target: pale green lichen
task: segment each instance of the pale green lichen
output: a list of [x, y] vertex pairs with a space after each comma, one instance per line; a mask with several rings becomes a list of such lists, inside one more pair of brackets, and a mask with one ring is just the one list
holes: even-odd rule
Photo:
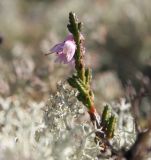
[[[104, 154], [100, 152], [100, 148], [99, 144], [94, 142], [95, 134], [95, 127], [91, 124], [88, 113], [82, 103], [77, 100], [76, 96], [79, 92], [77, 90], [73, 90], [66, 82], [59, 82], [57, 86], [57, 90], [56, 94], [51, 95], [46, 105], [42, 102], [40, 103], [36, 103], [28, 102], [29, 106], [29, 109], [25, 109], [21, 107], [21, 103], [14, 97], [12, 97], [5, 99], [0, 98], [0, 104], [1, 108], [0, 113], [0, 122], [1, 126], [0, 139], [0, 160], [16, 160], [20, 159], [25, 160], [39, 160], [43, 159], [48, 160], [58, 160], [63, 158], [65, 160], [85, 160], [92, 159], [90, 160], [104, 159], [109, 157], [111, 153], [110, 149]], [[116, 103], [108, 105], [113, 107], [115, 111], [120, 111], [118, 117], [119, 121], [115, 131], [115, 136], [110, 143], [116, 152], [122, 148], [126, 150], [134, 143], [136, 134], [135, 131], [133, 119], [129, 111], [130, 107], [124, 100], [122, 103]], [[125, 125], [122, 124], [126, 121]], [[125, 107], [123, 111], [123, 106]]]

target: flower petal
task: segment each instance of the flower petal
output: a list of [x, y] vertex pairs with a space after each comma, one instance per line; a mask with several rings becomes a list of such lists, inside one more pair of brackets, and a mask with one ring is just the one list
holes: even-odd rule
[[69, 40], [70, 41], [74, 41], [73, 35], [71, 34], [67, 34], [69, 35], [65, 38], [64, 42], [68, 41]]
[[67, 41], [64, 43], [63, 54], [67, 55], [66, 56], [67, 63], [68, 61], [69, 63], [72, 59], [75, 53], [76, 47], [75, 42], [73, 41], [69, 41], [71, 40]]
[[63, 51], [64, 43], [64, 42], [57, 44], [53, 47], [50, 49], [50, 53], [55, 53], [62, 52]]
[[63, 63], [65, 64], [68, 63], [66, 57], [66, 55], [64, 54], [57, 54], [57, 57], [56, 62]]

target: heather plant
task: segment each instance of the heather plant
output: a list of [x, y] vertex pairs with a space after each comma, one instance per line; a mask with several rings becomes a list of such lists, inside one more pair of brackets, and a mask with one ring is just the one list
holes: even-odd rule
[[114, 135], [114, 133], [116, 121], [115, 115], [111, 114], [111, 112], [108, 107], [109, 106], [105, 106], [102, 116], [99, 115], [96, 109], [94, 102], [94, 96], [93, 92], [91, 88], [91, 80], [92, 78], [91, 69], [86, 67], [85, 66], [84, 60], [85, 50], [83, 43], [84, 42], [84, 38], [81, 32], [82, 25], [81, 21], [80, 23], [74, 13], [70, 12], [69, 15], [69, 23], [67, 26], [70, 33], [65, 40], [65, 41], [56, 45], [51, 49], [50, 50], [50, 54], [55, 52], [58, 56], [57, 61], [63, 62], [66, 63], [73, 62], [75, 67], [75, 72], [72, 76], [72, 77], [68, 78], [68, 83], [73, 87], [77, 89], [79, 93], [78, 93], [77, 97], [79, 101], [80, 101], [87, 107], [90, 118], [96, 130], [96, 135], [95, 140], [97, 141], [95, 142], [100, 141], [100, 146], [105, 146], [101, 149], [105, 150], [106, 146], [107, 148], [107, 143], [101, 142], [100, 140], [112, 138]]
[[[84, 37], [81, 32], [82, 24], [78, 20], [74, 13], [70, 12], [69, 15], [69, 23], [67, 26], [70, 33], [64, 41], [56, 45], [51, 49], [49, 54], [56, 53], [57, 57], [57, 61], [65, 63], [70, 64], [75, 67], [75, 71], [72, 76], [67, 79], [68, 82], [71, 87], [75, 88], [77, 92], [73, 96], [79, 100], [87, 109], [88, 114], [90, 118], [91, 124], [90, 131], [87, 135], [94, 133], [93, 142], [95, 142], [97, 147], [95, 148], [98, 152], [94, 155], [90, 153], [87, 156], [85, 145], [81, 148], [83, 145], [83, 139], [86, 143], [88, 141], [83, 137], [80, 138], [80, 135], [75, 135], [81, 139], [80, 150], [78, 151], [81, 158], [85, 155], [91, 159], [93, 158], [96, 159], [103, 157], [109, 158], [119, 158], [134, 159], [137, 157], [141, 157], [142, 153], [138, 153], [139, 149], [139, 145], [143, 145], [143, 140], [145, 139], [144, 145], [150, 132], [150, 125], [148, 125], [149, 129], [146, 133], [138, 130], [136, 119], [136, 115], [134, 112], [126, 114], [122, 111], [130, 111], [131, 104], [134, 106], [134, 100], [141, 102], [141, 97], [146, 95], [142, 93], [148, 93], [148, 89], [144, 88], [144, 92], [140, 91], [140, 95], [134, 94], [129, 89], [129, 97], [132, 104], [127, 103], [123, 98], [119, 107], [119, 111], [116, 111], [118, 114], [118, 116], [114, 114], [108, 104], [104, 106], [103, 111], [101, 115], [97, 112], [94, 101], [94, 95], [91, 86], [92, 76], [91, 69], [87, 67], [84, 62], [85, 51], [84, 44]], [[46, 121], [52, 133], [53, 129], [50, 127], [56, 123], [55, 128], [63, 127], [64, 131], [67, 130], [73, 129], [70, 121], [72, 118], [67, 120], [68, 114], [62, 111], [60, 113], [52, 116], [52, 107], [54, 110], [54, 106], [56, 106], [56, 100], [54, 105], [49, 105], [46, 112], [45, 123]], [[59, 108], [68, 107], [72, 106], [70, 111], [72, 114], [72, 107], [77, 105], [73, 103], [67, 103], [70, 98], [65, 96], [66, 98], [64, 99], [65, 103], [59, 103]], [[66, 117], [65, 120], [60, 118], [59, 114], [63, 114], [61, 113], [65, 113]], [[70, 154], [74, 157], [75, 153], [78, 149], [76, 148], [74, 153]], [[64, 97], [65, 94], [59, 96]], [[118, 107], [115, 107], [115, 111], [116, 110]], [[74, 110], [77, 110], [77, 106]], [[55, 111], [58, 111], [57, 107]], [[120, 119], [117, 121], [117, 117]], [[106, 155], [102, 154], [106, 152]], [[55, 122], [54, 120], [59, 119]], [[57, 118], [52, 118], [56, 116]], [[74, 149], [72, 147], [72, 152]], [[114, 108], [114, 105], [111, 107]], [[115, 126], [118, 124], [118, 127]], [[61, 126], [57, 125], [61, 124]], [[59, 135], [56, 137], [60, 137]], [[67, 124], [70, 123], [70, 125]]]
[[[114, 0], [113, 2], [107, 1], [102, 6], [103, 1], [98, 0], [94, 2], [89, 0], [83, 1], [77, 1], [75, 6], [74, 1], [55, 1], [52, 6], [40, 1], [36, 1], [29, 3], [23, 0], [7, 0], [0, 2], [1, 14], [1, 22], [0, 47], [1, 51], [0, 62], [1, 73], [0, 80], [0, 160], [16, 160], [20, 159], [27, 160], [58, 160], [62, 159], [69, 160], [77, 160], [128, 159], [142, 159], [149, 160], [151, 156], [150, 147], [151, 149], [150, 132], [151, 132], [150, 105], [151, 89], [149, 79], [141, 74], [137, 74], [141, 84], [136, 91], [133, 85], [134, 81], [130, 82], [126, 88], [128, 93], [126, 93], [123, 86], [120, 88], [116, 84], [121, 84], [118, 78], [119, 73], [125, 75], [124, 69], [129, 71], [124, 78], [124, 82], [131, 78], [129, 72], [134, 73], [130, 66], [137, 66], [133, 62], [138, 61], [138, 51], [144, 56], [148, 55], [147, 62], [142, 62], [149, 65], [149, 47], [143, 51], [139, 42], [144, 43], [144, 49], [150, 44], [148, 29], [150, 9], [149, 0], [143, 1], [132, 1]], [[68, 27], [69, 33], [65, 39], [50, 49], [49, 53], [54, 54], [47, 58], [41, 54], [41, 50], [49, 48], [52, 44], [63, 36], [65, 32], [63, 25], [65, 24], [66, 12], [70, 9], [76, 10], [85, 23], [85, 27], [82, 31], [82, 26], [75, 15], [76, 14], [70, 13], [70, 19]], [[87, 65], [87, 56], [90, 57], [91, 64], [98, 65], [103, 73], [98, 70], [93, 66], [93, 81], [91, 70]], [[109, 57], [109, 52], [113, 58], [110, 63], [114, 64], [106, 67], [106, 61]], [[108, 101], [110, 94], [114, 95], [118, 100]], [[120, 99], [121, 94], [115, 95], [121, 89], [123, 98]], [[106, 44], [106, 51], [102, 50], [102, 44]], [[64, 64], [53, 63], [56, 55], [56, 61]], [[133, 56], [133, 50], [136, 46], [136, 54]], [[64, 81], [61, 80], [66, 76], [70, 77]], [[10, 18], [14, 23], [10, 27]], [[56, 14], [56, 7], [61, 7]], [[86, 12], [89, 7], [93, 8], [88, 12]], [[124, 59], [125, 63], [123, 63], [123, 56], [126, 52]], [[116, 67], [116, 63], [119, 67], [119, 72]], [[68, 75], [71, 70], [73, 75]], [[52, 96], [47, 96], [49, 91]], [[105, 98], [105, 92], [109, 93]], [[136, 3], [140, 4], [138, 9]], [[116, 79], [114, 84], [113, 76]], [[61, 81], [56, 85], [57, 80]], [[133, 29], [133, 24], [137, 27]], [[105, 62], [105, 67], [101, 67]], [[47, 104], [44, 101], [48, 99]], [[25, 11], [29, 12], [24, 15]], [[148, 75], [151, 73], [147, 70]], [[20, 12], [24, 7], [24, 11]], [[9, 37], [4, 33], [8, 33]], [[87, 41], [85, 45], [85, 37]]]

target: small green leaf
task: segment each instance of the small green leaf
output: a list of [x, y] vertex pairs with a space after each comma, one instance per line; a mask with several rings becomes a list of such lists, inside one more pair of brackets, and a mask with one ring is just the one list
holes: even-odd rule
[[111, 111], [108, 105], [107, 104], [104, 108], [102, 115], [102, 123], [105, 124], [107, 123], [110, 117]]
[[92, 77], [91, 71], [88, 67], [85, 71], [86, 83], [86, 85], [90, 85], [90, 84]]
[[107, 132], [107, 137], [109, 138], [113, 138], [116, 124], [117, 119], [116, 118], [113, 114], [109, 119], [108, 121]]

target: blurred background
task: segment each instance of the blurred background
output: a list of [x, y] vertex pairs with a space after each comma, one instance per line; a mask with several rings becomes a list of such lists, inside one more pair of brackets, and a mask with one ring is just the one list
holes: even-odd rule
[[73, 11], [78, 15], [79, 20], [83, 22], [83, 34], [85, 38], [86, 54], [86, 64], [93, 68], [93, 83], [92, 85], [96, 95], [96, 103], [118, 99], [123, 96], [125, 96], [125, 88], [130, 83], [137, 89], [140, 85], [140, 81], [145, 81], [145, 83], [149, 83], [151, 76], [151, 1], [149, 0], [92, 0], [84, 0], [80, 1], [76, 0], [0, 0], [0, 87], [0, 94], [1, 98], [14, 97], [20, 101], [22, 107], [28, 106], [28, 101], [34, 101], [39, 102], [47, 100], [50, 94], [55, 92], [56, 88], [56, 83], [61, 80], [65, 80], [69, 76], [72, 69], [69, 66], [55, 63], [55, 55], [44, 56], [53, 45], [63, 40], [68, 32], [66, 26], [68, 22], [68, 12]]

